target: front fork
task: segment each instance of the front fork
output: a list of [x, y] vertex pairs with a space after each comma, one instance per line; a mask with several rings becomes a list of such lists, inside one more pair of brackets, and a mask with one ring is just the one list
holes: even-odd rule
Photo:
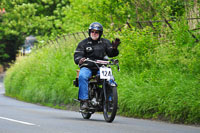
[[[103, 89], [104, 95], [104, 99], [107, 103], [107, 95], [106, 91], [107, 93], [106, 86], [106, 79], [104, 79], [103, 82]], [[114, 81], [114, 77], [112, 77], [112, 79], [108, 81], [108, 85], [111, 86], [117, 86], [117, 83]]]
[[103, 83], [103, 89], [104, 95], [104, 99], [107, 103], [107, 99], [106, 88], [106, 80], [104, 78]]

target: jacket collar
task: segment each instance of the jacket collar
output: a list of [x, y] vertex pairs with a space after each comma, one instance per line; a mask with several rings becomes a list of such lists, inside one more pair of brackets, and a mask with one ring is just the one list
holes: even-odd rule
[[99, 43], [97, 44], [102, 43], [102, 39], [100, 38], [97, 40], [92, 40], [92, 38], [90, 37], [88, 37], [88, 43], [94, 44]]

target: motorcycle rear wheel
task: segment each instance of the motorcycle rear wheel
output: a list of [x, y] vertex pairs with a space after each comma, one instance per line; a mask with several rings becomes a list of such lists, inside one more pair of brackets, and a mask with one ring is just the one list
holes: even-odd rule
[[[92, 114], [86, 111], [80, 110], [82, 111], [80, 111], [83, 118], [86, 119], [90, 119], [90, 118]], [[80, 103], [80, 107], [81, 109], [81, 105]]]
[[91, 113], [87, 113], [81, 112], [83, 118], [86, 119], [90, 119], [91, 115]]
[[103, 112], [104, 118], [106, 121], [107, 122], [112, 122], [115, 118], [117, 111], [118, 97], [117, 92], [117, 88], [115, 87], [111, 87], [107, 89], [107, 101], [104, 100], [103, 105]]

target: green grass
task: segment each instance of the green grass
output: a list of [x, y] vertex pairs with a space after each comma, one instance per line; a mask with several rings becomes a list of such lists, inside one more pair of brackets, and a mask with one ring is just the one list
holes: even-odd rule
[[[41, 49], [36, 51], [29, 55], [25, 57], [18, 59], [14, 66], [10, 68], [7, 72], [5, 82], [6, 90], [6, 94], [31, 102], [38, 103], [51, 103], [55, 105], [62, 103], [66, 104], [72, 102], [73, 98], [77, 97], [76, 91], [78, 90], [71, 84], [76, 74], [76, 66], [74, 65], [73, 58], [74, 46], [70, 44], [76, 42], [72, 42], [67, 43], [63, 41], [59, 45], [55, 44], [55, 45], [46, 46]], [[9, 83], [12, 82], [12, 85]]]

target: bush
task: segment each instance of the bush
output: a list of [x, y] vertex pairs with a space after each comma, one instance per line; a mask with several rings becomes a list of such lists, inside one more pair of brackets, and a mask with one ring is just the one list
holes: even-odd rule
[[68, 42], [67, 46], [63, 41], [64, 44], [60, 45], [57, 44], [52, 46], [46, 46], [41, 49], [36, 51], [28, 56], [18, 60], [7, 72], [7, 75], [5, 80], [6, 94], [13, 96], [26, 101], [45, 104], [50, 103], [54, 105], [59, 104], [66, 104], [72, 102], [74, 97], [76, 97], [75, 86], [74, 88], [71, 81], [75, 78], [70, 75], [76, 75], [75, 67], [73, 60], [73, 48]]

